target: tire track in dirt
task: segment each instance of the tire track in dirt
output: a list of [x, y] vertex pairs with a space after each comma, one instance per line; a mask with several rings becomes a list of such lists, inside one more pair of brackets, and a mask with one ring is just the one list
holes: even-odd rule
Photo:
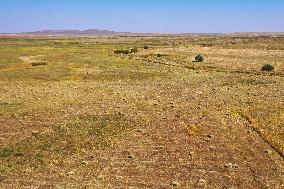
[[[251, 75], [255, 75], [272, 76], [284, 77], [284, 73], [279, 72], [275, 72], [267, 73], [251, 71], [233, 70], [221, 70], [216, 67], [210, 67], [210, 69], [204, 69], [206, 66], [204, 68], [202, 67], [197, 67], [186, 65], [179, 65], [176, 61], [175, 64], [171, 64], [166, 62], [156, 60], [144, 59], [135, 59], [138, 61], [146, 62], [151, 63], [163, 65], [167, 66], [171, 66], [181, 68], [183, 68], [196, 71], [211, 72], [229, 73], [236, 74], [234, 73], [241, 74]], [[189, 64], [186, 62], [180, 61], [184, 63], [185, 64]], [[171, 62], [173, 62], [172, 59]]]
[[276, 152], [278, 153], [280, 157], [284, 160], [284, 154], [281, 150], [276, 147], [267, 139], [266, 139], [258, 128], [254, 126], [254, 123], [249, 116], [244, 115], [243, 113], [239, 113], [239, 114], [248, 124], [248, 128], [250, 128], [252, 132], [253, 131], [266, 143]]

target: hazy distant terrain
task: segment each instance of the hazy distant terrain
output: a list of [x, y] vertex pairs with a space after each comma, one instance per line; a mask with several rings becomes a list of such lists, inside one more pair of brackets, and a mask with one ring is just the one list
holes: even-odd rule
[[[188, 35], [197, 36], [227, 36], [246, 37], [250, 37], [269, 36], [280, 37], [284, 37], [284, 32], [251, 32], [221, 33], [143, 33], [123, 32], [118, 32], [106, 30], [92, 29], [88, 29], [90, 30], [46, 30], [30, 32], [14, 33], [17, 35], [63, 35], [80, 36], [85, 35], [94, 36], [98, 36], [102, 35], [103, 36], [112, 35], [119, 36], [117, 35], [134, 36], [144, 36], [142, 35], [149, 36], [155, 36], [174, 35], [172, 36], [179, 35], [184, 36]], [[7, 36], [10, 33], [6, 33]]]
[[33, 32], [21, 33], [24, 34], [28, 34], [45, 35], [112, 35], [117, 33], [113, 31], [103, 30], [94, 29], [90, 29], [88, 30], [81, 31], [79, 30], [46, 30]]

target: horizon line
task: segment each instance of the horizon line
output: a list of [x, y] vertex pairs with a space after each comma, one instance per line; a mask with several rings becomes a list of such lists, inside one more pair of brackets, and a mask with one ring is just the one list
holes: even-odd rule
[[42, 33], [47, 32], [72, 32], [70, 31], [77, 32], [85, 32], [93, 30], [97, 30], [99, 32], [110, 32], [114, 34], [121, 34], [125, 33], [132, 34], [160, 34], [173, 35], [192, 34], [228, 34], [247, 33], [254, 33], [258, 34], [262, 33], [284, 33], [284, 31], [272, 31], [274, 32], [268, 31], [243, 31], [225, 32], [140, 32], [122, 31], [117, 31], [105, 29], [90, 28], [88, 29], [46, 29], [30, 31], [18, 32], [8, 32], [2, 33], [0, 32], [1, 35], [5, 34], [10, 35], [15, 34], [34, 34], [42, 32]]

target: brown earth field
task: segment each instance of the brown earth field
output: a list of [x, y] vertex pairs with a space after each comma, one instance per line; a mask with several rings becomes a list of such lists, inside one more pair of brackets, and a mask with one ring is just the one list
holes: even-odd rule
[[[284, 37], [192, 36], [184, 36], [85, 36], [81, 37], [11, 36], [0, 38], [0, 188], [37, 188], [41, 189], [98, 188], [163, 188], [270, 189], [284, 189]], [[271, 64], [276, 68], [272, 72], [261, 71], [264, 64]], [[202, 53], [204, 62], [196, 62], [194, 57]]]

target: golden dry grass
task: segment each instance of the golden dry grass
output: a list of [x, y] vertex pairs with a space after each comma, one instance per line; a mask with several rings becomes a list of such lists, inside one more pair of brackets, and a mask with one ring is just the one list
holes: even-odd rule
[[[5, 188], [166, 188], [172, 187], [185, 188], [227, 188], [280, 188], [284, 186], [284, 164], [283, 160], [284, 146], [284, 93], [283, 77], [284, 61], [283, 37], [201, 37], [179, 36], [148, 37], [51, 37], [37, 36], [37, 38], [26, 37], [0, 39], [0, 187]], [[118, 49], [130, 49], [135, 47], [139, 49], [138, 53], [119, 55], [112, 53]], [[277, 68], [273, 73], [261, 72], [262, 64], [272, 63]], [[193, 62], [196, 54], [203, 54], [206, 59], [203, 63]], [[46, 62], [46, 65], [31, 66], [32, 64]], [[143, 49], [146, 44], [150, 49]]]

